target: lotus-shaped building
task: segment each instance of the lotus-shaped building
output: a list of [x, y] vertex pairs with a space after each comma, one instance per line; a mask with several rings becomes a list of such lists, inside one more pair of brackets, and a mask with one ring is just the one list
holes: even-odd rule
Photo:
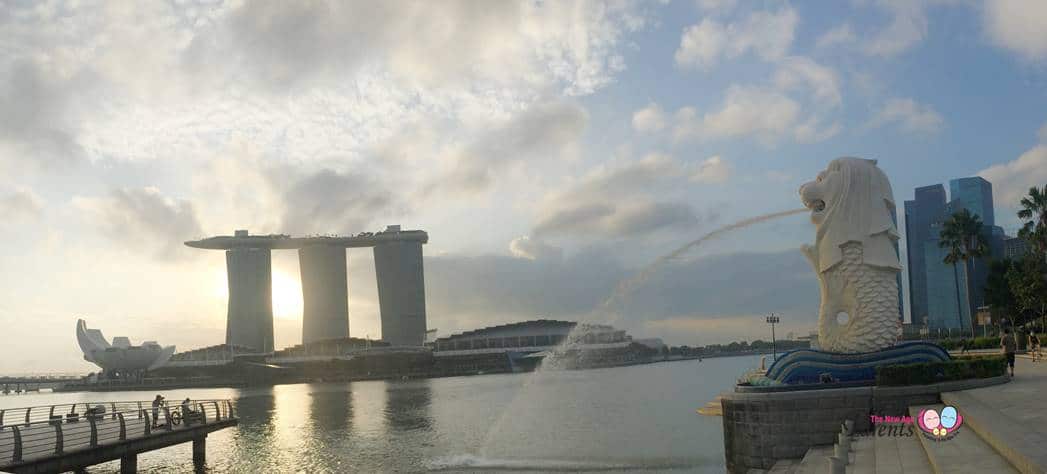
[[84, 359], [97, 365], [108, 373], [124, 373], [143, 370], [155, 369], [164, 365], [175, 352], [175, 346], [161, 347], [156, 341], [147, 341], [138, 346], [134, 346], [127, 337], [114, 337], [111, 343], [107, 341], [99, 329], [88, 329], [84, 320], [80, 319], [77, 323], [76, 332], [77, 341], [84, 355]]

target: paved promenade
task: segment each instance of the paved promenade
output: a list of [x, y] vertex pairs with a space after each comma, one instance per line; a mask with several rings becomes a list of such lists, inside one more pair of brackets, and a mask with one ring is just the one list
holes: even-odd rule
[[1047, 435], [1047, 362], [1032, 362], [1031, 358], [1020, 354], [1016, 359], [1016, 374], [1011, 383], [995, 386], [965, 391], [965, 393], [1013, 418], [1020, 420], [1025, 424], [1027, 429]]

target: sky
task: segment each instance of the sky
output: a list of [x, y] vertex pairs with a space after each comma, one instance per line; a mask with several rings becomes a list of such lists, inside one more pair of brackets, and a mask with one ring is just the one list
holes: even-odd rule
[[[782, 314], [780, 333], [806, 334], [817, 321], [818, 283], [797, 248], [813, 239], [813, 227], [802, 214], [732, 232], [671, 261], [605, 314], [593, 312], [619, 284], [653, 260], [717, 228], [746, 218], [801, 207], [796, 190], [838, 156], [874, 158], [891, 179], [897, 204], [912, 198], [912, 188], [978, 174], [993, 182], [998, 224], [1014, 234], [1016, 202], [1030, 186], [1047, 184], [1047, 3], [1038, 0], [660, 1], [231, 2], [211, 1], [117, 2], [4, 0], [0, 9], [0, 229], [7, 237], [0, 251], [0, 374], [92, 370], [75, 345], [74, 324], [79, 317], [106, 334], [189, 349], [223, 343], [227, 294], [223, 253], [187, 248], [182, 241], [244, 229], [299, 235], [377, 231], [392, 223], [430, 233], [424, 250], [428, 324], [444, 335], [489, 325], [539, 318], [609, 322], [635, 335], [690, 345], [769, 338], [765, 314]], [[296, 253], [273, 254], [276, 347], [298, 344], [301, 336], [301, 291]], [[354, 337], [381, 337], [373, 259], [366, 250], [349, 251], [350, 332]]]

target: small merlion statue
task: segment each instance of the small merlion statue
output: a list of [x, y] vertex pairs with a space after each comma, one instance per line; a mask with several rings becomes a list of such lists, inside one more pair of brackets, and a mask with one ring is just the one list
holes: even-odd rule
[[821, 350], [847, 353], [875, 351], [893, 346], [900, 336], [897, 274], [901, 269], [896, 248], [898, 235], [892, 213], [895, 207], [891, 185], [875, 160], [845, 157], [834, 160], [812, 181], [801, 186], [799, 192], [804, 205], [811, 210], [811, 219], [816, 228], [815, 246], [804, 245], [802, 249], [818, 276], [821, 294], [818, 328], [819, 346]]

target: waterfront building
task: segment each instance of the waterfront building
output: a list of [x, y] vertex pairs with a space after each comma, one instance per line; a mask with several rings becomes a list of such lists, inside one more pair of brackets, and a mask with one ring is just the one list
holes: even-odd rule
[[626, 347], [634, 341], [626, 332], [607, 325], [582, 324], [577, 331], [573, 332], [579, 323], [574, 322], [542, 319], [489, 327], [438, 338], [432, 345], [435, 356], [514, 352], [529, 353], [554, 349], [566, 341], [568, 337], [575, 337], [579, 340], [573, 342], [581, 345]]
[[422, 347], [426, 334], [426, 315], [422, 245], [428, 242], [428, 233], [418, 230], [401, 230], [400, 225], [390, 225], [382, 232], [366, 232], [351, 236], [293, 237], [284, 234], [252, 235], [246, 230], [236, 230], [233, 236], [217, 236], [184, 243], [192, 248], [226, 250], [229, 295], [226, 344], [232, 346], [246, 346], [259, 353], [273, 353], [273, 337], [271, 251], [275, 249], [298, 249], [303, 293], [303, 344], [321, 340], [349, 338], [347, 263], [346, 248], [369, 247], [373, 249], [378, 290], [383, 340], [395, 346]]
[[111, 343], [107, 341], [100, 330], [87, 328], [86, 323], [83, 319], [79, 319], [76, 324], [76, 339], [86, 361], [91, 362], [100, 367], [106, 375], [113, 377], [133, 374], [163, 366], [175, 351], [175, 346], [162, 347], [156, 341], [147, 341], [137, 346], [133, 345], [129, 338], [120, 336], [114, 337]]

